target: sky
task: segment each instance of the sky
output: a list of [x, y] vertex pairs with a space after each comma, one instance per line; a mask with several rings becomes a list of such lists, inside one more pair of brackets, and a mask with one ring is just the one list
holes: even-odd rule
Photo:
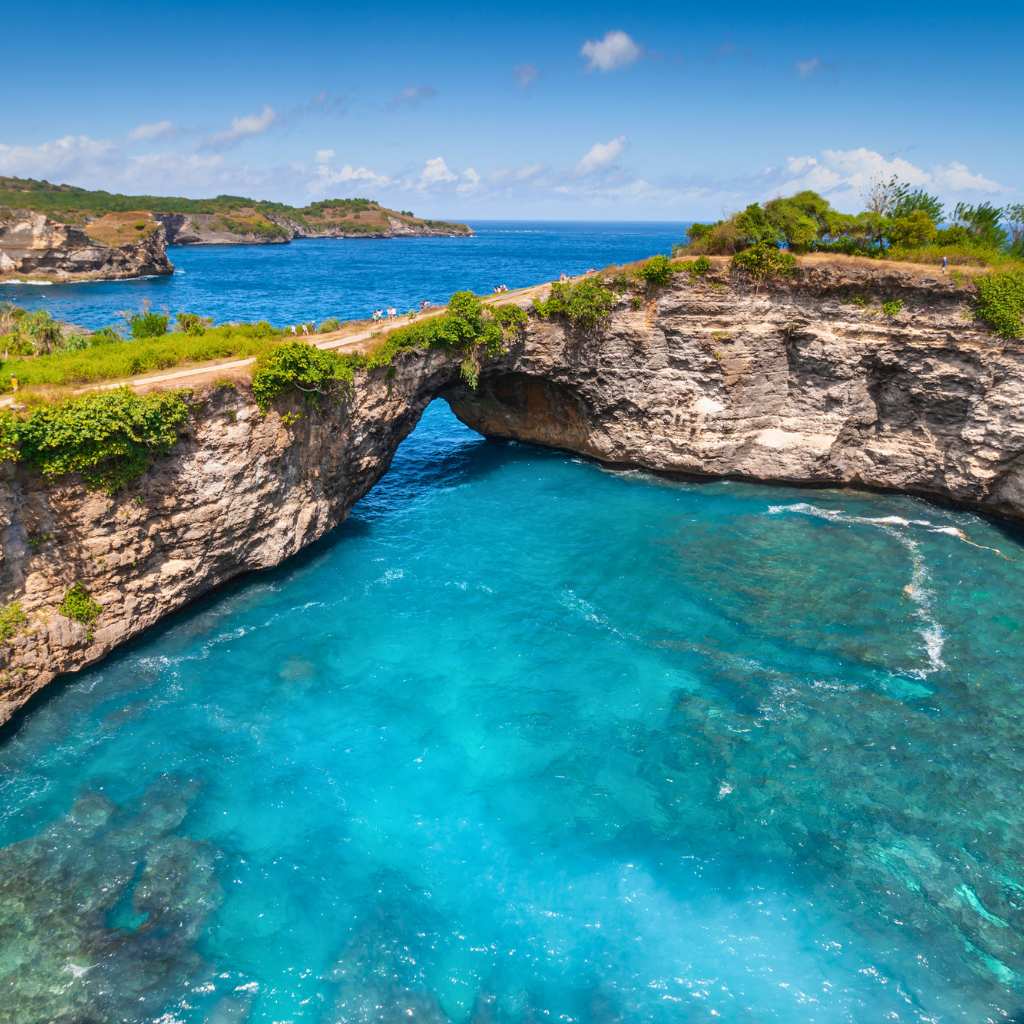
[[948, 201], [1024, 201], [1024, 81], [1012, 42], [1024, 31], [1024, 3], [994, 3], [973, 9], [947, 3], [756, 3], [535, 4], [309, 3], [95, 2], [19, 4], [4, 14], [5, 45], [0, 110], [0, 172], [121, 192], [205, 196], [226, 193], [300, 204], [328, 197], [363, 196], [425, 216], [464, 219], [684, 220], [718, 218], [755, 201], [812, 187], [843, 210], [857, 210], [870, 182], [893, 174]]

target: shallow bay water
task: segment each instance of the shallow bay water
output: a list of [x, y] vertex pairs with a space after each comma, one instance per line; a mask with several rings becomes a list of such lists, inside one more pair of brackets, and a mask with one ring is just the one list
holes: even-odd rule
[[39, 701], [0, 741], [0, 1003], [10, 1024], [56, 1022], [625, 1021], [848, 1022], [1013, 1020], [1024, 1007], [1024, 810], [1022, 800], [1020, 639], [1024, 608], [1019, 538], [977, 517], [903, 497], [670, 480], [606, 470], [563, 454], [479, 439], [439, 402], [430, 407], [385, 478], [328, 540], [281, 568], [230, 586]]
[[127, 281], [44, 286], [19, 284], [0, 285], [0, 298], [30, 308], [45, 308], [58, 318], [92, 329], [120, 322], [119, 311], [136, 311], [145, 303], [170, 314], [192, 310], [218, 322], [267, 320], [280, 325], [337, 317], [348, 319], [368, 317], [374, 309], [394, 306], [403, 312], [426, 300], [439, 304], [460, 288], [488, 294], [499, 283], [518, 288], [612, 264], [640, 259], [658, 252], [666, 253], [686, 236], [684, 223], [488, 221], [474, 223], [475, 236], [452, 238], [334, 239], [299, 240], [285, 245], [172, 246], [167, 251], [176, 268], [174, 275]]

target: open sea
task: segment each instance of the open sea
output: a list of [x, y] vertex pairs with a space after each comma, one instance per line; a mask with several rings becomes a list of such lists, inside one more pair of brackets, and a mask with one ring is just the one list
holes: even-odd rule
[[[170, 619], [98, 666], [59, 682], [0, 735], [0, 1020], [5, 1024], [398, 1024], [475, 1024], [1024, 1022], [1024, 786], [1021, 535], [975, 516], [904, 497], [718, 482], [690, 483], [607, 469], [566, 454], [480, 438], [435, 402], [400, 450], [389, 473], [326, 540], [276, 570], [242, 579]], [[3, 291], [6, 297], [94, 327], [149, 298], [154, 307], [281, 323], [444, 299], [459, 287], [515, 286], [668, 250], [683, 232], [672, 225], [489, 224], [473, 240], [308, 241], [287, 246], [175, 249], [173, 279]]]

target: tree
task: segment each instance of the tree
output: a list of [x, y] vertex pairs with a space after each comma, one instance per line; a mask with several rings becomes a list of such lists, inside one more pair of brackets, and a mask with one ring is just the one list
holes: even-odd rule
[[1024, 203], [1010, 204], [1003, 211], [1003, 215], [1009, 230], [1011, 249], [1018, 255], [1024, 256]]
[[894, 175], [888, 179], [878, 178], [872, 181], [864, 195], [865, 210], [870, 213], [876, 214], [880, 216], [889, 216], [909, 186]]
[[916, 212], [922, 212], [928, 216], [934, 225], [938, 225], [942, 221], [944, 207], [939, 198], [921, 188], [911, 189], [909, 185], [903, 184], [900, 192], [889, 214], [894, 218], [902, 218], [907, 217]]
[[913, 209], [909, 214], [892, 218], [888, 229], [890, 244], [911, 248], [923, 246], [935, 241], [937, 233], [935, 222], [925, 209]]
[[36, 354], [47, 354], [60, 346], [63, 332], [60, 323], [52, 318], [46, 310], [37, 310], [22, 317], [18, 323], [18, 333], [30, 341], [32, 350]]
[[1008, 239], [1007, 232], [1001, 227], [1004, 211], [988, 202], [975, 205], [966, 204], [961, 202], [954, 208], [953, 217], [954, 227], [961, 227], [965, 229], [974, 243], [985, 248], [1000, 249], [1006, 245]]

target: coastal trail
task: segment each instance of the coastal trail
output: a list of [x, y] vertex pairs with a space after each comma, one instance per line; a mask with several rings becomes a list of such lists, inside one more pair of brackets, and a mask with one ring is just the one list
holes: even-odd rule
[[[60, 390], [65, 395], [77, 395], [129, 387], [140, 393], [161, 389], [167, 386], [185, 386], [205, 384], [220, 379], [240, 376], [256, 363], [258, 357], [246, 357], [205, 363], [143, 376], [136, 376]], [[302, 340], [324, 350], [358, 353], [366, 352], [395, 329], [442, 315], [447, 312], [447, 306], [436, 306], [411, 318], [405, 317], [353, 331], [351, 323], [335, 331], [311, 335], [285, 336], [281, 341]], [[504, 305], [539, 296], [548, 286], [547, 282], [484, 298], [485, 304]], [[19, 404], [17, 394], [0, 396], [0, 408], [10, 408]]]

